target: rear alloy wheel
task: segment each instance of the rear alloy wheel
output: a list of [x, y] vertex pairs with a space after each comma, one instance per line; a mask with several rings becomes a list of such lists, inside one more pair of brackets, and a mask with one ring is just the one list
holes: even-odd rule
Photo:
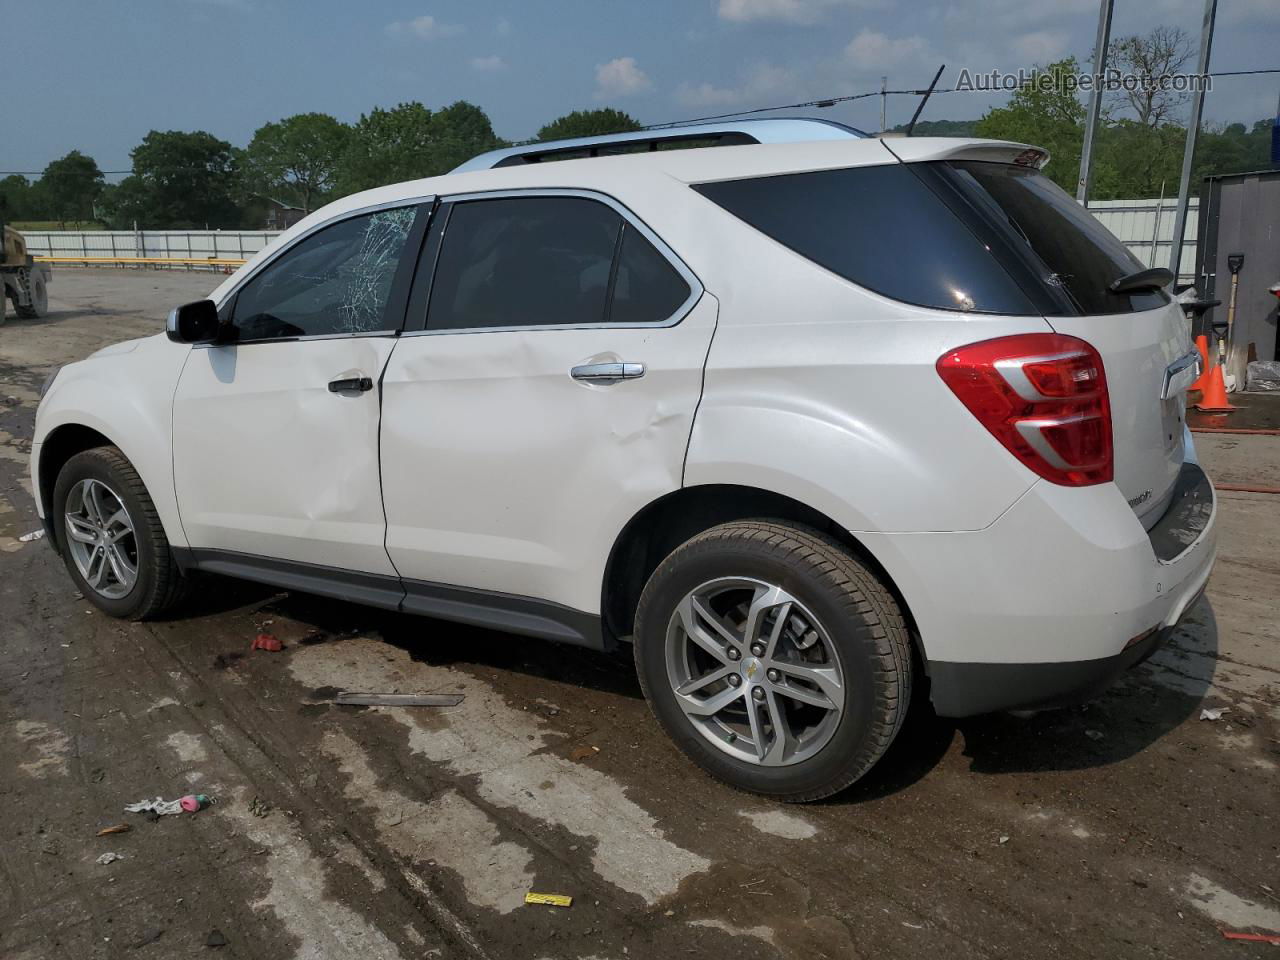
[[111, 616], [137, 620], [154, 617], [179, 602], [188, 584], [177, 567], [157, 512], [143, 482], [130, 462], [116, 447], [101, 447], [80, 452], [69, 459], [58, 474], [51, 505], [54, 531], [68, 571], [85, 598]]
[[839, 791], [861, 777], [887, 749], [902, 724], [910, 698], [912, 667], [907, 632], [896, 602], [874, 575], [835, 540], [803, 526], [767, 521], [741, 521], [714, 527], [683, 544], [661, 564], [645, 587], [637, 612], [635, 659], [642, 686], [659, 721], [680, 748], [704, 770], [738, 788], [788, 801], [812, 801]]

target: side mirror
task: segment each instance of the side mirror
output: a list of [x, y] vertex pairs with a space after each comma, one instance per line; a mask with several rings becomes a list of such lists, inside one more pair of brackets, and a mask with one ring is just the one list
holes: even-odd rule
[[169, 339], [177, 343], [196, 344], [211, 343], [217, 340], [220, 324], [217, 307], [211, 300], [206, 299], [185, 304], [174, 308], [169, 314], [166, 332]]

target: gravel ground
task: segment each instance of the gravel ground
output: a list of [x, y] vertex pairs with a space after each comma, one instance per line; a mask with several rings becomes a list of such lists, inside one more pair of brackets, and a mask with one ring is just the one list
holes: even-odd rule
[[[169, 306], [204, 295], [221, 278], [204, 274], [68, 270], [56, 272], [47, 321], [12, 321], [0, 331], [0, 638], [0, 958], [176, 957], [203, 954], [212, 930], [227, 941], [219, 955], [244, 958], [815, 957], [1272, 957], [1267, 945], [1224, 941], [1219, 928], [1280, 931], [1280, 832], [1277, 828], [1280, 690], [1275, 598], [1280, 595], [1280, 503], [1267, 495], [1222, 495], [1220, 560], [1206, 598], [1168, 648], [1090, 706], [1020, 719], [1002, 715], [951, 723], [917, 708], [890, 753], [869, 778], [829, 803], [785, 808], [718, 786], [671, 749], [650, 717], [627, 659], [213, 579], [190, 610], [170, 622], [131, 625], [106, 619], [78, 595], [51, 549], [15, 538], [38, 527], [25, 474], [37, 391], [48, 370], [106, 343], [159, 330]], [[1208, 470], [1221, 458], [1236, 482], [1275, 477], [1280, 457], [1274, 438], [1238, 437], [1201, 446]], [[335, 688], [465, 693], [461, 706], [439, 709], [339, 707], [330, 701]], [[127, 802], [199, 790], [219, 798], [204, 812], [155, 820], [121, 812]], [[528, 890], [573, 895], [571, 909], [523, 905]], [[281, 637], [282, 653], [248, 652], [261, 629]], [[1216, 723], [1198, 719], [1204, 706], [1230, 708]], [[131, 831], [98, 838], [97, 830], [122, 821]]]

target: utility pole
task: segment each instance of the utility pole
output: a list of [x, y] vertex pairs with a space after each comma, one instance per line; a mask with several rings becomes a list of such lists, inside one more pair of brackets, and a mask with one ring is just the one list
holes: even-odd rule
[[1087, 207], [1088, 195], [1091, 184], [1091, 172], [1093, 148], [1102, 102], [1102, 82], [1105, 76], [1107, 52], [1109, 46], [1114, 0], [1101, 0], [1098, 27], [1092, 64], [1094, 85], [1091, 93], [1085, 127], [1076, 199], [1082, 205]]
[[1202, 115], [1205, 79], [1208, 73], [1216, 12], [1217, 0], [1205, 0], [1201, 40], [1197, 69], [1199, 76], [1192, 98], [1190, 116], [1188, 122], [1179, 190], [1171, 247], [1170, 270], [1174, 273], [1175, 281], [1179, 273], [1189, 200], [1190, 178]]
[[881, 93], [880, 126], [881, 133], [886, 132], [886, 113], [887, 91], [887, 76], [882, 76]]

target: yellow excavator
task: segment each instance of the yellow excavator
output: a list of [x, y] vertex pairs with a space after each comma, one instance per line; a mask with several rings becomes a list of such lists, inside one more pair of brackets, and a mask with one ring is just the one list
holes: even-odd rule
[[4, 239], [0, 251], [0, 326], [4, 323], [9, 301], [13, 303], [17, 316], [31, 319], [43, 317], [48, 311], [48, 297], [47, 288], [51, 280], [51, 272], [48, 264], [37, 264], [28, 252], [25, 240], [22, 234], [0, 222], [0, 235]]

